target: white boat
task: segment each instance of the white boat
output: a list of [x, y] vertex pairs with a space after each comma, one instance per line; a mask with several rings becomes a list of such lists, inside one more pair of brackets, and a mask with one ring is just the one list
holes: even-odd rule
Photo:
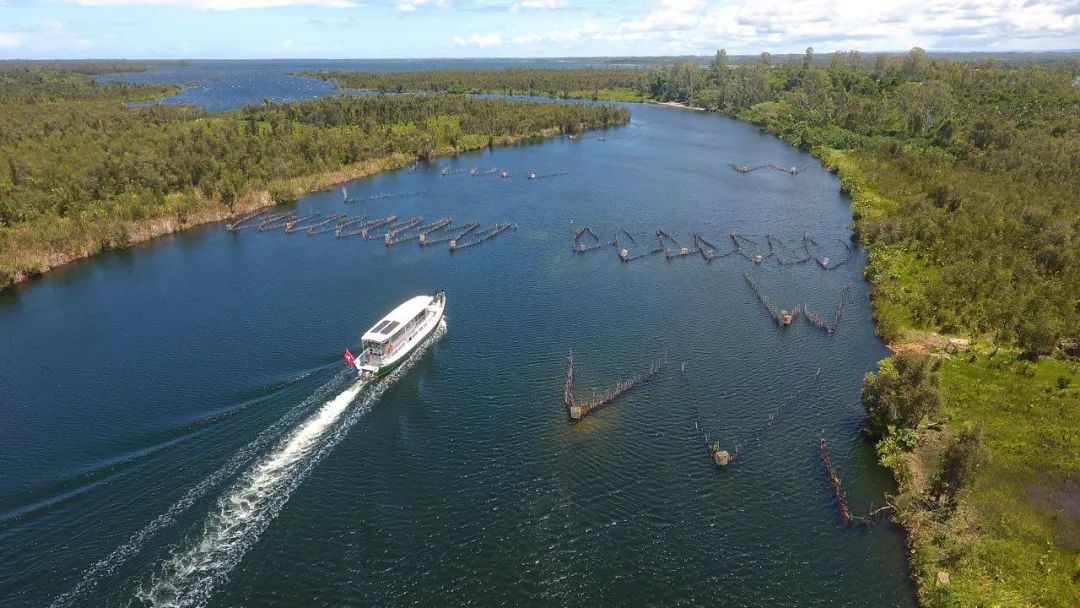
[[416, 296], [402, 303], [373, 326], [362, 337], [363, 351], [355, 357], [346, 349], [345, 358], [358, 372], [362, 380], [374, 380], [384, 376], [400, 363], [435, 330], [442, 318], [445, 305], [445, 293], [440, 291], [433, 294]]

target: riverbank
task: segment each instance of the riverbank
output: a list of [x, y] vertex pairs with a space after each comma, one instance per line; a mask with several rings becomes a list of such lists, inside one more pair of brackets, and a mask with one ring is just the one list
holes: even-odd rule
[[[105, 251], [122, 249], [159, 237], [202, 225], [234, 219], [255, 211], [291, 202], [303, 195], [330, 188], [348, 181], [368, 177], [384, 171], [398, 169], [418, 159], [406, 155], [398, 154], [362, 162], [330, 172], [285, 180], [272, 184], [270, 188], [249, 191], [237, 196], [230, 206], [225, 206], [220, 198], [199, 193], [183, 198], [182, 207], [173, 215], [129, 221], [115, 220], [101, 220], [92, 228], [77, 225], [73, 222], [63, 223], [53, 228], [53, 232], [58, 232], [58, 241], [36, 247], [13, 250], [7, 262], [11, 268], [8, 283], [0, 283], [0, 290], [36, 277], [65, 264], [84, 259]], [[26, 226], [19, 228], [30, 233], [41, 232], [40, 227]], [[16, 231], [10, 238], [17, 241], [20, 237]], [[98, 237], [103, 234], [107, 237], [103, 240]]]
[[699, 111], [705, 111], [705, 108], [691, 105], [689, 103], [676, 101], [652, 101], [656, 105], [665, 106], [669, 107]]
[[532, 103], [438, 95], [335, 97], [285, 104], [266, 103], [214, 115], [186, 106], [127, 105], [175, 92], [175, 87], [145, 87], [113, 83], [98, 86], [89, 76], [56, 68], [33, 66], [0, 70], [0, 115], [10, 127], [0, 134], [0, 158], [8, 159], [0, 169], [0, 289], [102, 251], [118, 249], [197, 225], [225, 220], [380, 171], [394, 169], [417, 160], [627, 123], [629, 111], [609, 106]]
[[[222, 222], [278, 205], [291, 203], [308, 194], [333, 188], [351, 181], [399, 169], [422, 159], [418, 156], [399, 153], [360, 162], [321, 173], [273, 181], [266, 187], [247, 191], [235, 197], [230, 205], [225, 205], [220, 197], [200, 192], [175, 198], [175, 214], [137, 220], [103, 220], [90, 227], [68, 222], [52, 227], [47, 231], [57, 237], [37, 247], [13, 248], [0, 267], [0, 291], [44, 274], [60, 266], [107, 251], [127, 248], [152, 239], [210, 223]], [[562, 133], [557, 127], [519, 136], [498, 138], [493, 144], [500, 146], [514, 145], [523, 141], [551, 138]], [[433, 150], [429, 158], [443, 157], [477, 150], [485, 146], [458, 148], [446, 146]], [[38, 227], [30, 225], [18, 228], [32, 235], [47, 232]], [[20, 237], [18, 230], [6, 233], [4, 237], [17, 242]]]
[[[942, 413], [917, 425], [915, 445], [899, 458], [887, 457], [884, 438], [877, 450], [898, 483], [898, 494], [890, 499], [896, 521], [908, 531], [912, 570], [923, 606], [1049, 606], [1066, 608], [1080, 603], [1080, 593], [1075, 582], [1080, 573], [1080, 542], [1080, 414], [1080, 363], [1053, 359], [1029, 360], [1019, 350], [993, 342], [912, 329], [911, 314], [903, 301], [919, 288], [910, 265], [919, 263], [888, 247], [870, 243], [867, 270], [879, 332], [894, 352], [915, 354], [939, 361]], [[841, 178], [842, 190], [850, 195], [856, 225], [896, 208], [900, 203], [870, 187], [864, 171], [848, 153], [828, 148], [815, 148], [812, 153]], [[948, 467], [955, 467], [949, 451], [962, 433], [973, 433], [983, 454], [965, 486], [947, 499], [939, 487]]]

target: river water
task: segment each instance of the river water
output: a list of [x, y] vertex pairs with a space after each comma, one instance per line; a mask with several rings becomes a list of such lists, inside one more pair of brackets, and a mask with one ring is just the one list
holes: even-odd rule
[[[863, 513], [892, 488], [860, 430], [859, 381], [887, 351], [874, 335], [861, 249], [842, 267], [755, 265], [738, 255], [715, 260], [651, 256], [622, 265], [611, 246], [582, 255], [570, 252], [571, 231], [589, 226], [606, 242], [622, 227], [635, 236], [632, 254], [652, 248], [659, 227], [685, 244], [696, 230], [727, 253], [732, 231], [744, 236], [746, 253], [767, 252], [766, 233], [795, 249], [809, 232], [819, 255], [845, 259], [851, 210], [836, 180], [807, 155], [745, 124], [700, 112], [633, 104], [632, 124], [605, 132], [447, 158], [349, 184], [352, 198], [422, 190], [425, 194], [344, 205], [338, 191], [313, 194], [296, 203], [298, 210], [515, 223], [517, 229], [463, 252], [292, 233], [227, 232], [215, 224], [69, 265], [0, 295], [0, 600], [3, 606], [155, 606], [528, 605], [915, 606], [901, 531], [888, 524], [844, 529], [817, 456], [818, 436], [825, 435], [854, 512]], [[339, 356], [370, 324], [406, 297], [439, 288], [448, 292], [445, 328], [399, 372], [375, 387], [358, 387]], [[288, 94], [279, 89], [294, 67], [197, 64], [148, 78], [196, 84], [183, 99], [217, 110]], [[657, 380], [576, 424], [560, 405], [567, 353], [574, 349], [579, 396], [604, 389], [665, 354], [670, 364]], [[843, 285], [850, 285], [843, 320], [832, 336], [801, 321], [777, 329], [743, 278], [747, 271], [784, 308], [806, 303], [830, 318]], [[708, 461], [701, 430], [741, 453], [722, 471]], [[743, 176], [729, 168], [730, 162], [811, 167], [797, 176], [766, 168]], [[442, 168], [508, 169], [513, 177], [441, 175]], [[297, 78], [299, 98], [328, 93], [322, 84]], [[554, 177], [524, 180], [527, 170]]]

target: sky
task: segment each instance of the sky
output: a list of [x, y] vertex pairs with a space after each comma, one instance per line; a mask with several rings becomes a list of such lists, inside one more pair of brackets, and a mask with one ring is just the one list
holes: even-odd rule
[[915, 46], [937, 51], [1020, 51], [1080, 49], [1080, 0], [970, 0], [927, 2], [896, 0], [479, 0], [0, 0], [0, 58], [128, 58], [132, 59], [526, 57], [548, 57], [710, 54], [723, 47], [729, 54], [800, 53], [812, 45], [819, 54], [838, 50], [903, 51]]

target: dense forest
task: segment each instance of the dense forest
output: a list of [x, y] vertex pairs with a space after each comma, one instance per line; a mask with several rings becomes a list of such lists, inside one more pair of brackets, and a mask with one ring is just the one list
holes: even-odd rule
[[105, 249], [125, 246], [136, 237], [138, 223], [169, 217], [183, 222], [227, 216], [239, 200], [259, 190], [282, 202], [303, 193], [290, 180], [392, 156], [409, 159], [509, 143], [520, 139], [625, 123], [630, 115], [625, 109], [597, 106], [525, 103], [442, 95], [424, 96], [337, 97], [284, 105], [266, 104], [224, 114], [209, 114], [190, 107], [151, 105], [130, 107], [128, 103], [154, 99], [175, 92], [176, 88], [102, 84], [71, 69], [7, 64], [0, 71], [0, 287], [69, 259]]
[[343, 87], [397, 93], [409, 91], [443, 93], [472, 93], [491, 92], [512, 95], [525, 95], [570, 98], [642, 101], [641, 91], [646, 72], [640, 69], [611, 67], [576, 69], [511, 68], [500, 70], [429, 70], [402, 72], [373, 72], [351, 71], [307, 72], [307, 76], [339, 82]]

